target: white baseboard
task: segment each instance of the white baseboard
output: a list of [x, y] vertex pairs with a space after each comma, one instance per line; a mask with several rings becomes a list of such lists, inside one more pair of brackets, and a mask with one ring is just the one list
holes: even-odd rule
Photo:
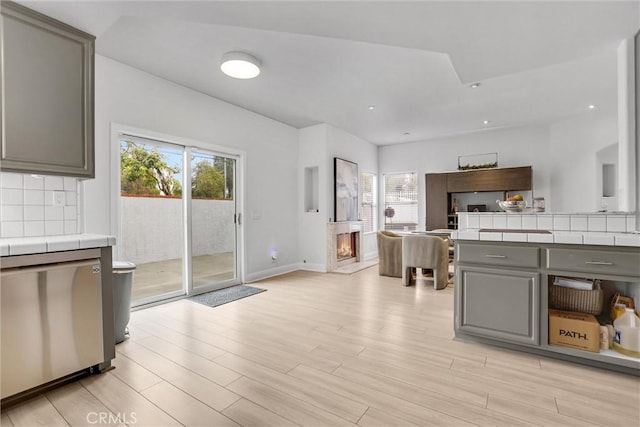
[[365, 253], [364, 259], [366, 260], [370, 260], [378, 257], [378, 253], [376, 250], [375, 252]]
[[248, 274], [245, 280], [245, 283], [250, 283], [272, 277], [277, 276], [299, 270], [298, 264], [291, 264], [289, 265], [281, 266]]
[[327, 271], [326, 265], [322, 264], [301, 263], [297, 265], [299, 270], [317, 272], [326, 273]]

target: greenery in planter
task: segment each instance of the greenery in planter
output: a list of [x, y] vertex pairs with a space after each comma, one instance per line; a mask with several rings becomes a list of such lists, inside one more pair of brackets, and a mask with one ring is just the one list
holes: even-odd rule
[[458, 170], [471, 170], [478, 169], [495, 168], [498, 166], [498, 162], [490, 162], [492, 163], [488, 163], [476, 165], [465, 164], [467, 165], [460, 165], [458, 166]]

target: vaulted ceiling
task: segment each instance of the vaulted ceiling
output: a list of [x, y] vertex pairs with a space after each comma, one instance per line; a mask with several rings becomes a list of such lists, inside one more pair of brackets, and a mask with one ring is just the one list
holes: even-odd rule
[[[96, 53], [298, 128], [325, 122], [379, 145], [421, 140], [485, 129], [551, 121], [568, 116], [587, 113], [587, 105], [615, 112], [617, 97], [616, 50], [623, 39], [633, 37], [640, 27], [640, 2], [633, 1], [231, 1], [21, 1], [17, 2], [96, 35]], [[220, 58], [227, 51], [244, 51], [262, 60], [262, 73], [254, 80], [234, 80], [219, 71]], [[470, 84], [482, 83], [473, 90]]]

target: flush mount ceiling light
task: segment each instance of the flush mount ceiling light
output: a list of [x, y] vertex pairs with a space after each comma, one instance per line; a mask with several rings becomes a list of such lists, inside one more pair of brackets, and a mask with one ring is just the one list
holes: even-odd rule
[[595, 109], [596, 107], [595, 105], [591, 104], [592, 105], [588, 105], [588, 109]]
[[251, 55], [241, 52], [227, 52], [222, 57], [220, 68], [228, 76], [239, 79], [249, 79], [257, 77], [260, 73], [260, 61]]

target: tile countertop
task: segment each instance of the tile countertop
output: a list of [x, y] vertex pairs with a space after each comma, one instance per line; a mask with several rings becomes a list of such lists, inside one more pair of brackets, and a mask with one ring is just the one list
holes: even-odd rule
[[632, 232], [602, 232], [580, 231], [570, 231], [552, 230], [547, 234], [521, 232], [517, 230], [504, 232], [488, 231], [487, 232], [469, 228], [452, 232], [451, 236], [453, 240], [497, 241], [512, 242], [548, 243], [563, 244], [593, 245], [616, 246], [640, 247], [640, 234]]
[[57, 236], [25, 237], [21, 238], [0, 238], [0, 256], [8, 256], [21, 255], [83, 249], [113, 246], [117, 243], [114, 236], [95, 234], [80, 234]]

